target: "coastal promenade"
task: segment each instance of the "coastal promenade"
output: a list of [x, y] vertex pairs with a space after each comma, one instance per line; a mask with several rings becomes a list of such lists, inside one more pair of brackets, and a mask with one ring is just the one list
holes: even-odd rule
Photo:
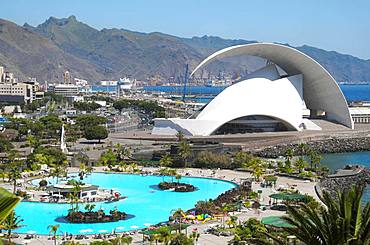
[[[298, 132], [297, 131], [277, 132], [254, 133], [246, 134], [213, 135], [209, 136], [195, 136], [187, 137], [190, 141], [196, 143], [217, 142], [222, 143], [226, 146], [232, 146], [239, 147], [244, 150], [256, 152], [260, 151], [266, 148], [280, 145], [295, 144], [311, 142], [316, 142], [334, 139], [338, 140], [345, 139], [348, 143], [352, 139], [357, 139], [362, 138], [368, 140], [367, 149], [359, 149], [362, 150], [370, 150], [370, 124], [356, 124], [354, 130], [351, 130], [340, 125], [333, 123], [319, 120], [322, 125], [323, 130], [315, 131], [310, 130]], [[154, 142], [158, 144], [164, 144], [176, 141], [178, 139], [174, 136], [156, 135], [152, 135], [150, 130], [144, 131], [136, 131], [130, 132], [114, 133], [109, 136], [111, 140], [131, 140], [143, 142], [148, 141]], [[357, 149], [351, 146], [353, 152]]]
[[[276, 187], [261, 187], [259, 183], [252, 182], [252, 191], [260, 191], [260, 204], [267, 207], [269, 206], [269, 195], [276, 193], [278, 188], [286, 188], [298, 190], [303, 194], [307, 194], [313, 196], [316, 200], [320, 201], [315, 191], [316, 182], [307, 181], [285, 177], [278, 177]], [[189, 169], [179, 169], [178, 171], [181, 175], [185, 175], [195, 177], [206, 177], [230, 181], [239, 184], [244, 180], [252, 177], [250, 173], [230, 170], [210, 170], [187, 168]], [[209, 234], [205, 233], [205, 230], [213, 226], [222, 224], [220, 221], [210, 221], [212, 222], [193, 224], [186, 229], [189, 233], [196, 229], [201, 235], [197, 244], [204, 244], [208, 245], [217, 244], [227, 244], [228, 241], [232, 239], [232, 236], [226, 237]], [[265, 211], [259, 210], [254, 210], [245, 208], [240, 211], [231, 214], [236, 215], [241, 222], [253, 217], [259, 219], [268, 216], [280, 216], [285, 214], [285, 212], [266, 209]], [[53, 240], [49, 240], [50, 236], [37, 236], [35, 239], [25, 240], [25, 234], [20, 234], [20, 237], [14, 240], [19, 244], [53, 244]], [[143, 244], [143, 235], [136, 231], [130, 231], [129, 233], [133, 238], [133, 244]], [[89, 235], [88, 239], [80, 240], [74, 240], [80, 243], [85, 244], [93, 240], [93, 236]], [[147, 168], [143, 168], [143, 171], [154, 172], [159, 169], [149, 167]], [[97, 167], [95, 172], [104, 172], [104, 167]], [[76, 168], [70, 168], [68, 172], [75, 172], [79, 170]], [[32, 231], [32, 226], [28, 228]], [[58, 243], [62, 242], [58, 239]], [[149, 242], [144, 244], [150, 244]]]

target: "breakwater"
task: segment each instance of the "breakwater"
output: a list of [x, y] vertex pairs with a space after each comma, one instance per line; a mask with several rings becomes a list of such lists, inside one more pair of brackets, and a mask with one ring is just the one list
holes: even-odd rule
[[354, 186], [365, 186], [370, 184], [370, 168], [366, 168], [362, 166], [355, 166], [350, 170], [339, 170], [336, 174], [330, 175], [325, 178], [320, 180], [316, 186], [316, 192], [321, 198], [323, 191], [329, 192], [330, 196], [335, 197], [337, 196], [336, 193], [339, 189], [340, 191], [347, 190]]
[[[366, 151], [370, 151], [370, 137], [356, 137], [352, 138], [333, 138], [322, 140], [313, 141], [305, 142], [306, 145], [311, 148], [316, 150], [319, 153], [334, 153], [351, 152]], [[265, 148], [261, 150], [258, 150], [252, 153], [257, 156], [267, 158], [276, 158], [280, 156], [284, 156], [287, 149], [292, 149], [295, 155], [300, 155], [301, 153], [299, 148], [299, 144], [292, 144], [278, 145], [274, 146]]]

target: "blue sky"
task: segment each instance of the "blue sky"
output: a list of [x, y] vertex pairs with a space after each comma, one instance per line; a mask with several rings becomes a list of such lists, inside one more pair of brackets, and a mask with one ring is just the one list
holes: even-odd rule
[[297, 46], [305, 44], [329, 50], [333, 50], [366, 59], [370, 59], [370, 1], [364, 0], [243, 0], [133, 0], [63, 0], [58, 1], [48, 0], [0, 0], [1, 11], [0, 17], [21, 24], [28, 23], [35, 26], [46, 20], [49, 16], [62, 17], [67, 17], [73, 14], [81, 21], [99, 29], [113, 27], [145, 32], [159, 31], [169, 34], [186, 37], [209, 35], [229, 38], [286, 43]]

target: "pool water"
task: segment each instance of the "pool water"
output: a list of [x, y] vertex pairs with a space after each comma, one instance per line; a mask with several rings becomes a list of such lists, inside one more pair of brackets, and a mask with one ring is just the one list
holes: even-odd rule
[[[133, 218], [116, 222], [87, 224], [72, 224], [58, 221], [58, 218], [67, 215], [70, 204], [63, 204], [32, 202], [21, 202], [17, 207], [15, 211], [24, 221], [21, 223], [25, 226], [15, 231], [19, 233], [26, 233], [29, 231], [34, 231], [38, 234], [49, 234], [48, 225], [60, 224], [59, 232], [62, 234], [66, 232], [74, 234], [93, 234], [103, 230], [110, 232], [115, 228], [117, 232], [126, 231], [147, 227], [143, 224], [155, 224], [167, 221], [171, 213], [171, 210], [180, 208], [184, 210], [193, 208], [197, 201], [215, 198], [222, 193], [237, 186], [230, 182], [219, 180], [204, 178], [182, 177], [181, 182], [191, 184], [197, 187], [197, 191], [186, 193], [181, 193], [169, 191], [154, 190], [153, 186], [162, 181], [162, 177], [158, 176], [144, 176], [129, 174], [119, 174], [93, 173], [83, 179], [85, 183], [98, 185], [102, 188], [107, 189], [115, 189], [123, 195], [129, 197], [124, 200], [111, 203], [97, 202], [95, 210], [101, 208], [107, 213], [116, 207], [121, 211], [135, 216]], [[80, 204], [80, 210], [84, 211], [85, 204]], [[33, 184], [38, 185], [39, 180], [34, 180]], [[55, 183], [55, 179], [48, 179], [51, 183]]]

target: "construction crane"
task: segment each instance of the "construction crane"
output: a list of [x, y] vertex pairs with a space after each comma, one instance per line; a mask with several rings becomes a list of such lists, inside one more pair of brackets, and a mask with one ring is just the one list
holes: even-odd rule
[[183, 94], [182, 101], [185, 102], [186, 96], [186, 89], [188, 77], [188, 70], [189, 66], [190, 65], [186, 64], [185, 69], [184, 81]]

